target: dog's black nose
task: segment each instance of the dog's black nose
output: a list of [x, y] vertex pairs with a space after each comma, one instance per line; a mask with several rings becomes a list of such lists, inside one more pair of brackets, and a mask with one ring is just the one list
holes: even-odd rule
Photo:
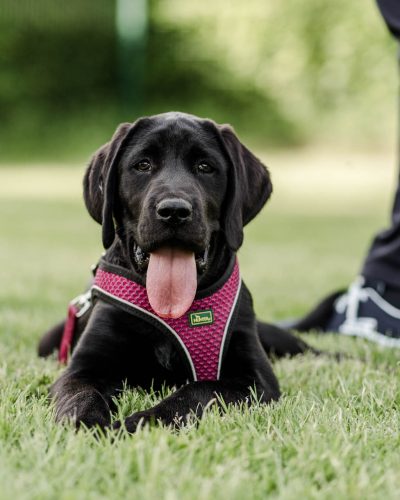
[[180, 198], [167, 198], [158, 203], [156, 207], [157, 218], [166, 222], [173, 224], [179, 224], [187, 221], [191, 219], [192, 213], [192, 206], [189, 202], [184, 200]]

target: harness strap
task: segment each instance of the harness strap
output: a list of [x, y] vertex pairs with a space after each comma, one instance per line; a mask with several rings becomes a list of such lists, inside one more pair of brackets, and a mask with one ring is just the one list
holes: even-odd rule
[[65, 364], [68, 360], [69, 354], [74, 338], [76, 327], [77, 319], [84, 315], [88, 311], [91, 306], [91, 289], [88, 291], [80, 295], [71, 301], [68, 307], [67, 314], [67, 318], [64, 327], [63, 335], [61, 341], [58, 358], [61, 363]]
[[72, 344], [74, 336], [75, 331], [78, 308], [72, 301], [68, 306], [67, 319], [65, 324], [58, 357], [59, 361], [64, 364], [67, 362], [70, 348]]
[[[128, 275], [126, 270], [102, 261], [97, 269], [93, 285], [91, 289], [92, 295], [100, 297], [147, 321], [164, 332], [172, 336], [187, 360], [190, 367], [193, 380], [217, 380], [220, 375], [223, 356], [228, 344], [232, 323], [237, 311], [237, 307], [241, 288], [241, 282], [238, 263], [236, 259], [230, 267], [227, 274], [217, 288], [210, 289], [209, 294], [205, 291], [197, 295], [188, 312], [179, 318], [173, 319], [160, 318], [152, 309], [148, 300], [146, 288], [135, 281]], [[73, 320], [68, 319], [62, 342], [68, 343], [69, 324], [73, 326]], [[71, 343], [70, 338], [67, 350]]]

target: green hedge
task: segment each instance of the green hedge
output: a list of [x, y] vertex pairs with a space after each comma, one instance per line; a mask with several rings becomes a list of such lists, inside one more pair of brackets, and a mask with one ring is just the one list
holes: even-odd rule
[[192, 2], [181, 0], [150, 0], [149, 5], [149, 25], [144, 54], [145, 72], [137, 76], [143, 87], [134, 106], [123, 100], [120, 74], [128, 69], [126, 59], [121, 69], [115, 25], [115, 2], [110, 0], [35, 0], [3, 0], [0, 10], [0, 105], [2, 120], [0, 139], [2, 158], [77, 157], [87, 154], [110, 135], [116, 123], [143, 114], [178, 109], [212, 117], [221, 122], [232, 122], [241, 133], [265, 144], [294, 145], [316, 140], [383, 141], [393, 125], [396, 74], [395, 63], [395, 45], [388, 35], [373, 1], [361, 2], [310, 0], [287, 0], [283, 2], [211, 0]]

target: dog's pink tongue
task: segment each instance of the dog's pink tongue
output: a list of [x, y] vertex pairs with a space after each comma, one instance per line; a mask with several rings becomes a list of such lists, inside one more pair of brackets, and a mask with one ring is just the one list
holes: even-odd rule
[[151, 253], [147, 272], [146, 285], [149, 302], [154, 311], [161, 317], [168, 318], [180, 318], [191, 306], [195, 296], [197, 285], [197, 273], [194, 253], [174, 248], [163, 248]]

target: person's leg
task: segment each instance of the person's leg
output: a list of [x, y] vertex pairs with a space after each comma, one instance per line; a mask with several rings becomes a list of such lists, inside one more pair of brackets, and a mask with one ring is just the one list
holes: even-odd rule
[[382, 16], [386, 23], [388, 28], [394, 37], [400, 40], [400, 6], [398, 0], [377, 0], [377, 3], [380, 10]]
[[[309, 313], [305, 317], [293, 322], [286, 322], [285, 326], [301, 331], [317, 330], [337, 332], [364, 337], [390, 347], [400, 347], [400, 176], [399, 178], [392, 211], [391, 224], [390, 228], [378, 234], [373, 240], [372, 244], [361, 268], [361, 274], [350, 286], [347, 290], [333, 293], [322, 301]], [[393, 35], [400, 39], [400, 0], [378, 0], [378, 4], [385, 22]]]
[[[391, 227], [377, 235], [374, 239], [361, 270], [361, 275], [365, 277], [368, 282], [380, 281], [386, 284], [387, 287], [400, 288], [400, 175], [393, 205]], [[390, 32], [400, 41], [400, 4], [399, 0], [376, 0], [383, 18]], [[400, 300], [396, 295], [391, 299], [398, 301], [400, 307]], [[400, 161], [400, 147], [399, 148], [399, 163]], [[400, 118], [399, 120], [399, 133], [400, 131]], [[399, 62], [400, 60], [400, 50], [399, 52]], [[400, 146], [400, 139], [398, 145]]]
[[361, 270], [361, 275], [365, 277], [368, 281], [381, 281], [392, 287], [400, 289], [400, 187], [398, 184], [393, 207], [392, 214], [391, 227], [377, 235], [374, 239]]
[[[367, 281], [372, 283], [381, 282], [385, 284], [386, 288], [400, 289], [400, 176], [399, 174], [397, 189], [395, 195], [392, 212], [391, 224], [390, 228], [378, 234], [374, 239], [368, 253], [361, 270], [361, 274]], [[399, 0], [376, 0], [383, 18], [390, 32], [400, 41], [400, 4]], [[400, 164], [400, 137], [399, 140], [398, 159]], [[391, 300], [399, 301], [398, 305], [400, 306], [400, 300], [396, 295]], [[400, 133], [400, 118], [399, 120], [399, 135]], [[399, 51], [399, 63], [400, 61], [400, 49]]]
[[304, 317], [294, 322], [285, 323], [284, 326], [303, 332], [314, 330], [329, 332], [338, 332], [343, 334], [363, 337], [389, 347], [400, 347], [400, 184], [398, 184], [393, 205], [391, 224], [390, 228], [378, 234], [374, 239], [361, 269], [361, 274], [350, 286], [347, 290], [336, 292], [327, 297]]
[[319, 330], [329, 332], [336, 332], [364, 337], [390, 347], [400, 347], [400, 176], [393, 205], [390, 228], [376, 235], [362, 265], [360, 275], [350, 286], [347, 290], [336, 292], [327, 297], [304, 317], [294, 322], [285, 323], [285, 325], [299, 331]]

